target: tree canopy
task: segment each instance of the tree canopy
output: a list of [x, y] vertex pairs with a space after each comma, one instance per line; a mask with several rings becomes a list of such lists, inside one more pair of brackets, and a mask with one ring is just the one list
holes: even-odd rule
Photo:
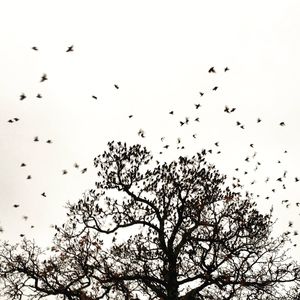
[[165, 300], [220, 299], [296, 299], [297, 293], [295, 287], [300, 278], [300, 269], [298, 264], [289, 258], [286, 245], [289, 240], [288, 234], [283, 234], [278, 237], [272, 237], [273, 224], [272, 213], [264, 214], [260, 213], [251, 197], [240, 188], [227, 182], [226, 176], [220, 174], [218, 170], [207, 161], [205, 150], [190, 157], [181, 157], [170, 163], [155, 161], [149, 151], [140, 145], [129, 146], [124, 143], [109, 142], [107, 151], [94, 159], [95, 166], [98, 170], [98, 179], [95, 189], [90, 190], [76, 203], [67, 203], [67, 221], [61, 226], [57, 226], [50, 254], [25, 238], [20, 245], [14, 245], [4, 242], [0, 250], [0, 275], [2, 287], [2, 293], [12, 300], [25, 298], [38, 299], [52, 295], [70, 300], [129, 299]]

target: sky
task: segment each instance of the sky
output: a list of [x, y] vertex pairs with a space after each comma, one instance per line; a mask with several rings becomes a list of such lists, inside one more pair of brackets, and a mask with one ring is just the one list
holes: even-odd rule
[[[51, 225], [63, 223], [66, 219], [66, 201], [76, 202], [86, 190], [94, 187], [98, 172], [93, 166], [93, 158], [105, 151], [108, 140], [145, 144], [159, 160], [170, 160], [182, 155], [192, 155], [203, 148], [214, 149], [210, 159], [222, 173], [240, 178], [246, 189], [253, 193], [260, 209], [265, 212], [274, 205], [274, 218], [278, 218], [276, 233], [287, 229], [289, 219], [293, 222], [292, 230], [300, 229], [299, 212], [296, 204], [300, 199], [300, 183], [295, 183], [295, 177], [300, 176], [299, 152], [300, 106], [299, 76], [300, 62], [300, 4], [298, 0], [206, 1], [123, 1], [12, 0], [0, 2], [0, 158], [0, 226], [4, 230], [0, 237], [13, 243], [21, 241], [20, 233], [44, 247], [49, 246], [54, 231]], [[184, 150], [177, 150], [177, 138], [181, 138]], [[226, 105], [236, 110], [229, 114], [223, 111]], [[300, 244], [291, 251], [297, 259]], [[275, 180], [288, 171], [283, 183]], [[137, 135], [140, 128], [145, 132], [145, 139]], [[47, 74], [48, 80], [41, 82], [42, 74]], [[187, 116], [189, 124], [179, 125]], [[23, 92], [27, 97], [21, 102], [20, 97]], [[72, 44], [74, 51], [65, 52]], [[216, 73], [207, 72], [213, 66]], [[240, 121], [244, 129], [235, 124]], [[36, 135], [40, 142], [33, 142]], [[20, 120], [10, 123], [14, 117]], [[162, 147], [170, 144], [168, 150]], [[197, 110], [195, 104], [202, 105]], [[287, 126], [279, 126], [282, 121]], [[173, 109], [174, 115], [168, 114]], [[86, 167], [88, 172], [81, 172]]]

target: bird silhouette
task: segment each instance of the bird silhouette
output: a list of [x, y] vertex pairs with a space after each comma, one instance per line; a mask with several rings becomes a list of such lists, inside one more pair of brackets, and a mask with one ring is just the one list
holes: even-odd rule
[[44, 82], [44, 81], [48, 80], [47, 74], [44, 73], [41, 78], [40, 82]]
[[215, 67], [211, 67], [208, 71], [210, 73], [216, 73], [215, 69], [213, 68]]
[[42, 97], [42, 96], [39, 92], [36, 96], [36, 98], [37, 98], [41, 99]]
[[285, 122], [280, 122], [279, 125], [281, 126], [285, 126], [286, 125]]
[[228, 67], [225, 67], [224, 72], [226, 72], [230, 70]]
[[201, 104], [195, 104], [195, 108], [198, 109], [199, 109], [200, 106], [201, 108]]
[[199, 93], [201, 97], [205, 94], [203, 92], [199, 92]]
[[216, 86], [211, 90], [216, 91], [218, 88], [218, 86]]
[[30, 180], [31, 179], [32, 179], [31, 175], [28, 175], [26, 179]]
[[260, 123], [261, 121], [261, 119], [259, 118], [257, 118], [257, 123]]
[[250, 145], [251, 148], [254, 148], [254, 144], [252, 142]]
[[299, 182], [299, 178], [297, 177], [295, 177], [295, 182]]
[[64, 169], [63, 171], [62, 169], [62, 174], [65, 175], [69, 172], [68, 171]]
[[79, 168], [79, 165], [76, 163], [74, 163], [74, 166], [75, 168]]
[[33, 45], [32, 50], [37, 51], [38, 51], [38, 49], [35, 45], [34, 47]]
[[81, 171], [82, 175], [83, 174], [87, 172], [87, 168], [83, 168]]
[[20, 163], [22, 164], [19, 166], [24, 167], [27, 165], [25, 163]]
[[20, 96], [20, 99], [21, 101], [25, 99], [26, 97], [26, 96], [23, 92]]
[[50, 139], [46, 141], [46, 143], [51, 144], [53, 143], [52, 140], [50, 140]]
[[14, 122], [15, 120], [16, 122], [19, 121], [19, 118], [14, 118]]
[[38, 142], [39, 140], [38, 136], [34, 137], [34, 142]]
[[68, 47], [66, 51], [67, 52], [73, 52], [74, 50], [74, 46], [72, 45]]
[[44, 197], [46, 197], [46, 193], [44, 191], [41, 195]]
[[96, 100], [98, 99], [97, 96], [93, 95], [92, 94], [92, 98]]
[[199, 117], [196, 117], [194, 121], [199, 122]]
[[21, 205], [17, 204], [14, 204], [13, 207], [15, 208], [17, 208]]
[[172, 115], [174, 114], [174, 111], [170, 111], [169, 114]]
[[28, 216], [24, 215], [22, 218], [26, 221], [28, 220]]
[[8, 123], [13, 123], [14, 122], [11, 118], [10, 120], [9, 118]]
[[130, 118], [131, 118], [134, 116], [132, 115], [127, 116]]
[[116, 84], [114, 84], [114, 87], [117, 89], [119, 89], [119, 86]]

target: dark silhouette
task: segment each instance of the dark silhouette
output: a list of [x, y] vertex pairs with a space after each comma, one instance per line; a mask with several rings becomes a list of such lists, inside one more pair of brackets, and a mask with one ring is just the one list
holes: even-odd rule
[[66, 51], [67, 52], [73, 52], [74, 50], [74, 46], [72, 45], [68, 47]]
[[275, 238], [271, 236], [273, 223], [271, 213], [264, 215], [259, 212], [248, 194], [244, 195], [226, 185], [226, 177], [219, 174], [214, 166], [207, 163], [204, 150], [190, 158], [182, 157], [169, 163], [156, 162], [148, 150], [139, 145], [129, 146], [125, 144], [110, 142], [107, 150], [93, 160], [98, 172], [99, 179], [96, 183], [97, 190], [90, 190], [75, 204], [68, 203], [68, 219], [61, 227], [55, 226], [56, 231], [51, 249], [51, 255], [45, 255], [43, 251], [32, 242], [24, 238], [21, 245], [10, 245], [5, 241], [0, 248], [0, 278], [2, 282], [2, 293], [12, 299], [19, 299], [30, 291], [31, 299], [39, 299], [52, 295], [68, 300], [129, 299], [165, 300], [278, 299], [297, 299], [295, 290], [289, 289], [300, 277], [300, 267], [286, 256], [285, 244], [289, 239], [288, 233]]

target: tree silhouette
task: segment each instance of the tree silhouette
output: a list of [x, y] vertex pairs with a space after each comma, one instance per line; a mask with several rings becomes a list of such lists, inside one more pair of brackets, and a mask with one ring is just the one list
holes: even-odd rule
[[122, 299], [126, 300], [133, 299], [189, 300], [194, 299], [297, 299], [297, 291], [295, 287], [300, 277], [300, 267], [287, 256], [286, 245], [290, 237], [286, 233], [276, 238], [271, 236], [273, 223], [271, 213], [264, 215], [259, 212], [248, 194], [244, 195], [239, 191], [226, 185], [227, 178], [219, 174], [215, 167], [207, 163], [204, 150], [191, 158], [181, 157], [170, 163], [162, 163], [155, 161], [148, 150], [139, 145], [129, 146], [125, 144], [110, 142], [107, 151], [95, 158], [94, 163], [98, 170], [99, 180], [96, 184], [97, 189], [86, 192], [76, 204], [68, 203], [68, 219], [61, 227], [57, 226], [50, 254], [36, 246], [34, 242], [24, 239], [20, 245], [10, 245], [4, 242], [1, 248], [0, 273], [4, 294], [11, 299], [20, 299], [27, 296], [32, 299], [38, 299], [51, 295], [71, 300]]

